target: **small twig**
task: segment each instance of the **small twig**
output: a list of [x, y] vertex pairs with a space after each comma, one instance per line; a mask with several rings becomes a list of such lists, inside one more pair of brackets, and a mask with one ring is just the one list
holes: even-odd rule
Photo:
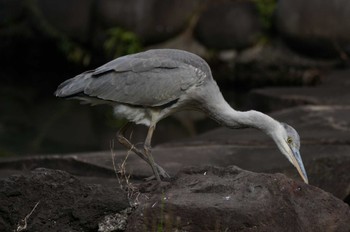
[[116, 177], [118, 181], [120, 188], [123, 189], [123, 186], [119, 177], [115, 162], [115, 158], [114, 145], [114, 140], [111, 140], [110, 145], [112, 160], [113, 168], [115, 172]]
[[27, 229], [27, 222], [29, 218], [35, 210], [36, 208], [40, 203], [40, 201], [38, 201], [33, 208], [29, 214], [25, 216], [25, 218], [20, 221], [17, 226], [16, 232], [19, 232]]
[[116, 165], [115, 161], [114, 142], [112, 139], [110, 146], [111, 144], [111, 150], [112, 162], [116, 177], [117, 177], [118, 182], [121, 189], [127, 192], [127, 196], [129, 200], [129, 201], [133, 203], [133, 205], [137, 205], [139, 201], [138, 199], [140, 194], [137, 188], [130, 182], [131, 174], [127, 174], [126, 168], [127, 160], [130, 154], [135, 148], [132, 144], [131, 148], [128, 151], [126, 156], [122, 162], [117, 165]]

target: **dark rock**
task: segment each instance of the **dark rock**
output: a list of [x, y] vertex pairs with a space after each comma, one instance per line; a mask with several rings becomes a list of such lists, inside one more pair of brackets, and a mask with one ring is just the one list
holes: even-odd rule
[[165, 231], [291, 231], [350, 231], [350, 209], [348, 205], [328, 193], [309, 185], [291, 180], [280, 174], [259, 174], [242, 170], [233, 166], [226, 168], [220, 168], [212, 167], [188, 169], [180, 174], [169, 189], [163, 193], [154, 195], [146, 204], [140, 206], [129, 219], [129, 223], [126, 231], [155, 231], [160, 228]]
[[257, 42], [258, 37], [262, 31], [258, 13], [253, 2], [243, 1], [234, 2], [228, 1], [224, 2], [214, 3], [209, 4], [206, 10], [202, 13], [194, 30], [195, 36], [202, 44], [210, 48], [219, 49], [241, 49], [252, 45]]
[[12, 157], [7, 159], [3, 158], [0, 163], [0, 167], [1, 171], [0, 178], [6, 178], [13, 173], [13, 174], [17, 174], [16, 170], [24, 172], [29, 170], [33, 170], [38, 168], [43, 167], [50, 169], [62, 170], [67, 172], [73, 175], [103, 178], [115, 177], [115, 172], [111, 168], [107, 168], [95, 165], [89, 162], [85, 162], [79, 159], [74, 155], [73, 156], [55, 155], [48, 155], [50, 156], [46, 156], [20, 157]]
[[348, 49], [350, 42], [350, 34], [348, 29], [350, 25], [348, 18], [350, 10], [350, 4], [348, 0], [330, 1], [323, 1], [321, 2], [317, 0], [306, 1], [300, 0], [282, 0], [277, 2], [276, 22], [278, 30], [286, 39], [287, 42], [293, 47], [304, 53], [315, 56], [324, 57], [344, 56], [345, 49]]
[[281, 87], [275, 87], [260, 89], [253, 90], [251, 93], [252, 102], [255, 109], [267, 112], [276, 111], [291, 107], [303, 105], [322, 105], [320, 106], [335, 105], [341, 107], [350, 103], [349, 92], [346, 88], [329, 87], [323, 86], [325, 87], [306, 87], [302, 88], [294, 87], [287, 88]]
[[[172, 177], [184, 167], [193, 166], [214, 165], [224, 167], [234, 164], [248, 170], [260, 172], [271, 172], [292, 167], [293, 175], [299, 179], [296, 169], [289, 162], [280, 152], [272, 141], [266, 140], [268, 142], [259, 144], [259, 138], [255, 142], [238, 145], [220, 144], [189, 144], [182, 146], [153, 148], [153, 155], [157, 163], [163, 167]], [[83, 176], [110, 178], [115, 178], [112, 161], [111, 152], [107, 151], [106, 152], [84, 153], [79, 154], [65, 155], [64, 157], [48, 158], [28, 157], [26, 160], [13, 158], [4, 162], [0, 162], [1, 169], [0, 176], [5, 177], [12, 173], [39, 166], [51, 168], [55, 168], [55, 161], [57, 166], [76, 175]], [[348, 156], [350, 153], [350, 146], [344, 145], [337, 145], [331, 146], [327, 145], [307, 144], [302, 144], [301, 153], [307, 170], [308, 163], [312, 162], [316, 159], [326, 157], [330, 155]], [[137, 156], [131, 153], [126, 160], [126, 166], [128, 173], [131, 173], [133, 178], [138, 180], [153, 175], [150, 166]], [[114, 159], [117, 166], [124, 161], [128, 151], [122, 150], [114, 153]]]
[[[13, 176], [0, 181], [0, 231], [12, 231], [16, 229], [18, 225], [25, 226], [23, 221], [27, 215], [31, 215], [27, 218], [27, 231], [97, 231], [99, 221], [105, 216], [109, 214], [117, 213], [129, 206], [128, 200], [125, 193], [117, 186], [108, 188], [97, 185], [86, 185], [73, 176], [63, 171], [52, 170], [48, 169], [38, 169], [25, 175]], [[37, 204], [37, 207], [33, 207]]]
[[[269, 112], [282, 110], [288, 108], [304, 105], [312, 105], [323, 104], [317, 100], [321, 98], [328, 100], [334, 100], [334, 98], [329, 98], [325, 96], [325, 89], [323, 89], [312, 87], [306, 87], [302, 88], [298, 87], [268, 87], [266, 88], [256, 89], [251, 91], [250, 96], [252, 104], [252, 108], [265, 112]], [[341, 91], [343, 93], [346, 91], [339, 90], [337, 91]], [[326, 89], [326, 93], [328, 92]]]
[[349, 116], [350, 112], [350, 106], [342, 105], [343, 106], [335, 105], [321, 105], [319, 106], [304, 106], [288, 109], [273, 113], [273, 115], [279, 120], [283, 122], [287, 122], [295, 127], [299, 131], [303, 144], [313, 144], [336, 145], [350, 145], [350, 136], [349, 132], [350, 128], [350, 120]]
[[97, 2], [97, 11], [99, 19], [105, 28], [116, 27], [122, 27], [135, 33], [139, 37], [142, 42], [147, 44], [159, 42], [168, 39], [177, 34], [182, 30], [184, 30], [186, 24], [200, 3], [200, 1], [196, 0], [181, 1], [173, 0], [154, 0], [150, 1], [136, 0], [124, 0], [122, 1], [105, 0]]
[[[221, 76], [229, 80], [233, 83], [232, 87], [238, 89], [245, 88], [249, 89], [270, 86], [311, 86], [319, 83], [324, 71], [336, 66], [341, 62], [336, 59], [313, 59], [292, 50], [284, 43], [279, 39], [268, 42], [268, 44], [260, 45], [248, 48], [237, 54], [237, 56], [234, 60], [234, 65], [223, 65], [222, 70], [214, 69], [215, 72], [220, 71]], [[228, 77], [227, 73], [233, 73]]]
[[[337, 149], [338, 148], [334, 147], [334, 155], [329, 155], [324, 157], [318, 158], [308, 163], [307, 166], [308, 175], [310, 183], [311, 184], [331, 193], [338, 198], [343, 200], [350, 205], [348, 197], [350, 194], [350, 178], [349, 174], [350, 166], [350, 156], [346, 155], [335, 154]], [[276, 169], [271, 172], [279, 172], [291, 177], [297, 178], [296, 174], [292, 168], [286, 168], [284, 169]]]
[[[62, 1], [46, 0], [38, 0], [38, 7], [40, 11], [43, 16], [42, 20], [44, 20], [43, 24], [48, 23], [53, 29], [58, 31], [71, 38], [79, 40], [83, 42], [87, 42], [90, 36], [89, 33], [91, 18], [92, 0], [75, 0], [63, 2]], [[47, 31], [47, 33], [54, 33], [51, 31]]]
[[127, 208], [126, 210], [121, 211], [121, 213], [117, 213], [112, 215], [108, 215], [99, 223], [99, 227], [98, 232], [110, 232], [121, 231], [125, 231], [125, 230], [127, 226], [127, 221], [128, 217], [131, 212], [131, 208]]
[[[301, 106], [273, 112], [273, 113], [268, 114], [277, 120], [293, 126], [298, 132], [300, 134], [302, 149], [304, 144], [307, 145], [317, 144], [322, 145], [350, 145], [350, 136], [349, 132], [350, 128], [350, 106], [344, 105], [321, 105], [319, 106], [309, 105], [307, 106]], [[191, 138], [170, 142], [160, 145], [162, 147], [187, 146], [214, 145], [239, 145], [237, 146], [252, 145], [261, 146], [265, 145], [274, 146], [273, 140], [260, 131], [255, 129], [233, 130], [225, 127], [221, 127]]]
[[261, 89], [256, 89], [251, 92], [251, 96], [252, 108], [264, 111], [274, 111], [298, 105], [333, 105], [346, 106], [350, 104], [350, 98], [348, 88], [350, 86], [350, 82], [348, 77], [350, 70], [346, 69], [347, 70], [337, 70], [323, 76], [320, 84], [312, 87], [278, 87], [272, 87]]
[[238, 54], [237, 59], [237, 63], [240, 65], [259, 65], [263, 67], [268, 68], [272, 66], [276, 67], [280, 67], [287, 66], [295, 68], [310, 68], [325, 67], [329, 68], [339, 63], [336, 59], [314, 59], [295, 52], [285, 45], [285, 43], [279, 39], [274, 39], [268, 43], [263, 45], [252, 47], [245, 50]]

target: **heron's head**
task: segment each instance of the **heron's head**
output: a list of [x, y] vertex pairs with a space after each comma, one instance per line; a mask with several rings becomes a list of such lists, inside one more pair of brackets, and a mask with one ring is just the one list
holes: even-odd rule
[[295, 167], [298, 171], [305, 183], [308, 183], [308, 179], [299, 150], [300, 148], [300, 138], [296, 130], [292, 127], [284, 123], [280, 123], [281, 125], [272, 135], [273, 139], [277, 145], [279, 149]]

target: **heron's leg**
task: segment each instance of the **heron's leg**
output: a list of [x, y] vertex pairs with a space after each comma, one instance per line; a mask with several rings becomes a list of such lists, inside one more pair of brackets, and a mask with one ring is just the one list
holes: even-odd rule
[[[127, 122], [117, 133], [117, 137], [119, 142], [120, 143], [128, 149], [132, 151], [145, 161], [152, 167], [152, 166], [147, 156], [133, 145], [125, 136], [126, 131], [129, 129], [132, 124], [131, 122]], [[162, 167], [155, 163], [154, 164], [154, 165], [159, 172], [160, 175], [164, 178], [170, 178], [170, 176]], [[153, 176], [149, 178], [151, 179], [154, 178]]]
[[147, 136], [144, 145], [144, 150], [147, 157], [149, 161], [153, 171], [156, 179], [158, 180], [156, 181], [161, 181], [158, 170], [156, 167], [153, 157], [151, 153], [151, 141], [153, 134], [153, 133], [155, 129], [155, 125], [151, 125], [148, 130]]
[[147, 156], [144, 154], [138, 149], [126, 138], [125, 139], [125, 134], [128, 128], [130, 128], [131, 124], [132, 124], [131, 122], [127, 122], [117, 133], [117, 137], [119, 142], [120, 143], [126, 147], [127, 149], [131, 150], [141, 158], [148, 163], [149, 163]]

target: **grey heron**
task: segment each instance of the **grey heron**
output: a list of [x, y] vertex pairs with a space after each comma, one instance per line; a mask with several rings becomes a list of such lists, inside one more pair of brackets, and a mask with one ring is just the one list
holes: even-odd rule
[[[109, 104], [113, 106], [115, 116], [128, 119], [128, 123], [118, 131], [118, 139], [123, 145], [132, 150], [150, 165], [156, 179], [160, 181], [160, 176], [165, 178], [170, 176], [154, 160], [151, 153], [151, 142], [153, 133], [159, 121], [175, 112], [188, 109], [201, 111], [220, 124], [233, 129], [251, 127], [262, 131], [272, 138], [281, 152], [296, 168], [304, 181], [308, 183], [307, 175], [299, 152], [300, 144], [299, 136], [295, 129], [284, 123], [279, 122], [267, 115], [253, 110], [243, 112], [235, 110], [226, 102], [216, 82], [213, 78], [210, 68], [204, 59], [194, 54], [185, 51], [173, 49], [154, 49], [117, 58], [93, 70], [87, 71], [61, 83], [55, 93], [57, 97], [75, 98], [93, 104]], [[138, 124], [145, 124], [149, 129], [144, 144], [143, 151], [135, 147], [125, 137], [125, 131], [132, 122]]]

